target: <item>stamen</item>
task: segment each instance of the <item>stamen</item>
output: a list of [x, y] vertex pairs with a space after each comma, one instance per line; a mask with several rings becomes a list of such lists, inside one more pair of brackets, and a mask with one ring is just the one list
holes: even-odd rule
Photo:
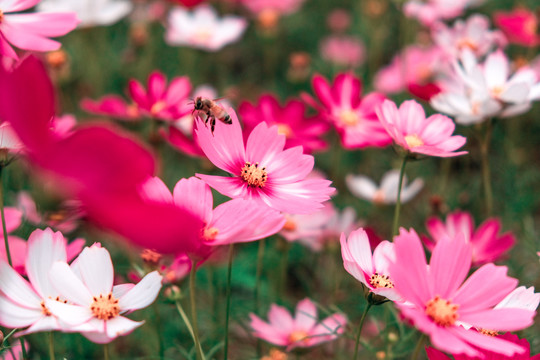
[[4, 14], [2, 10], [0, 8], [0, 24], [2, 22], [4, 18]]
[[109, 320], [119, 315], [120, 311], [120, 308], [118, 304], [119, 300], [114, 297], [111, 292], [108, 295], [104, 296], [100, 294], [99, 297], [93, 297], [93, 302], [90, 307], [95, 317], [100, 320]]
[[389, 277], [390, 276], [378, 274], [376, 271], [370, 278], [370, 284], [375, 288], [394, 288], [394, 286], [392, 282]]
[[244, 166], [241, 170], [241, 177], [249, 186], [263, 188], [267, 180], [267, 172], [265, 171], [265, 167], [259, 168], [259, 163], [251, 164], [250, 162], [246, 162]]
[[286, 124], [278, 124], [278, 134], [284, 135], [288, 138], [293, 134], [292, 130], [290, 126]]
[[379, 189], [379, 190], [376, 191], [373, 197], [373, 202], [377, 204], [383, 204], [385, 199], [385, 196], [384, 191]]
[[162, 256], [161, 254], [153, 250], [149, 249], [144, 249], [140, 255], [143, 261], [148, 264], [152, 265], [156, 265], [160, 260]]
[[306, 332], [302, 330], [298, 330], [291, 333], [288, 338], [291, 343], [307, 342], [305, 341], [309, 339], [308, 338], [309, 334]]
[[348, 109], [350, 110], [345, 110], [340, 113], [339, 118], [342, 123], [347, 126], [353, 126], [358, 124], [360, 120], [360, 118], [358, 114], [352, 110]]
[[214, 241], [217, 236], [219, 232], [219, 230], [218, 229], [214, 227], [208, 228], [205, 227], [203, 231], [203, 238], [207, 241]]
[[459, 308], [459, 305], [455, 304], [448, 300], [440, 298], [438, 295], [432, 299], [427, 302], [425, 312], [437, 325], [445, 327], [453, 325], [457, 321], [458, 317], [457, 309]]
[[411, 134], [413, 135], [409, 135], [405, 136], [405, 141], [407, 144], [409, 148], [414, 148], [419, 146], [423, 146], [424, 144], [423, 140], [417, 135], [415, 134]]
[[500, 334], [499, 333], [499, 332], [495, 330], [480, 329], [479, 332], [485, 335], [489, 336], [494, 337]]
[[42, 313], [46, 316], [51, 316], [52, 314], [48, 308], [46, 306], [44, 301], [41, 301], [40, 305], [42, 310]]
[[167, 105], [165, 101], [159, 101], [152, 106], [150, 111], [152, 115], [156, 115], [164, 109]]
[[468, 38], [464, 38], [459, 40], [457, 45], [458, 49], [462, 50], [466, 48], [467, 48], [473, 51], [477, 51], [478, 49], [478, 47], [476, 43], [472, 40]]
[[292, 231], [296, 230], [297, 226], [296, 222], [293, 220], [289, 218], [286, 218], [286, 221], [284, 225], [283, 226], [282, 230], [288, 231]]

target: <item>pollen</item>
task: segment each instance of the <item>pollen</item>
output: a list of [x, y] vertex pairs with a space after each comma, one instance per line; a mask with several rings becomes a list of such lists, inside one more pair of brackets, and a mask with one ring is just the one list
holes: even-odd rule
[[340, 113], [339, 118], [342, 123], [347, 126], [353, 126], [358, 124], [360, 120], [360, 118], [358, 114], [352, 110], [348, 109], [350, 110], [345, 110]]
[[157, 264], [160, 260], [162, 256], [161, 254], [153, 250], [149, 249], [144, 249], [140, 255], [142, 259], [145, 263], [153, 265]]
[[392, 282], [388, 276], [386, 275], [382, 275], [375, 272], [370, 278], [370, 284], [375, 288], [394, 288], [394, 286]]
[[293, 132], [290, 126], [286, 124], [278, 124], [278, 134], [284, 135], [288, 138], [290, 138], [293, 133]]
[[474, 41], [469, 38], [464, 38], [459, 40], [457, 45], [460, 50], [468, 48], [469, 49], [473, 51], [477, 51], [478, 50], [478, 46]]
[[385, 195], [383, 190], [379, 189], [380, 190], [377, 190], [373, 196], [373, 202], [377, 204], [383, 204], [385, 199]]
[[500, 97], [502, 93], [503, 93], [505, 89], [501, 86], [496, 86], [491, 89], [491, 94], [496, 98]]
[[295, 221], [289, 218], [287, 218], [285, 223], [283, 226], [282, 230], [289, 231], [293, 231], [297, 229], [297, 225]]
[[46, 316], [51, 316], [52, 314], [48, 308], [46, 306], [44, 301], [41, 301], [40, 305], [41, 307], [42, 314]]
[[432, 299], [427, 302], [425, 312], [437, 325], [445, 327], [454, 325], [458, 318], [458, 314], [457, 311], [459, 307], [457, 304], [453, 304], [451, 301], [444, 299], [437, 295], [436, 297]]
[[290, 343], [293, 343], [306, 342], [308, 339], [309, 334], [306, 332], [302, 330], [296, 330], [298, 331], [294, 331], [289, 335], [288, 339]]
[[90, 307], [95, 317], [100, 320], [109, 320], [114, 318], [120, 314], [120, 308], [118, 304], [119, 300], [114, 297], [111, 292], [107, 295], [99, 295], [99, 297], [93, 297], [93, 302]]
[[259, 163], [251, 164], [250, 162], [246, 162], [244, 166], [241, 170], [241, 177], [249, 186], [253, 187], [257, 187], [261, 188], [264, 187], [267, 180], [267, 173], [264, 167], [259, 167]]
[[416, 147], [423, 146], [424, 144], [423, 140], [417, 135], [415, 134], [411, 134], [413, 135], [409, 135], [405, 136], [405, 141], [408, 147], [411, 148], [411, 149]]
[[499, 335], [499, 332], [495, 330], [480, 329], [479, 331], [480, 333], [491, 337], [495, 337], [495, 336]]
[[4, 18], [4, 14], [2, 10], [0, 8], [0, 24], [2, 22]]
[[205, 228], [203, 231], [203, 238], [207, 241], [214, 241], [217, 236], [219, 232], [219, 230], [218, 229], [214, 227], [209, 227], [211, 228]]
[[159, 101], [152, 105], [152, 106], [150, 111], [152, 115], [156, 115], [159, 113], [163, 110], [164, 110], [167, 105], [165, 101]]

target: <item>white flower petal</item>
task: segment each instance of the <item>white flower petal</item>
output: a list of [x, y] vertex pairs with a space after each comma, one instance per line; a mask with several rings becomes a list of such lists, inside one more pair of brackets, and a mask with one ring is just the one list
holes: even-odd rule
[[143, 308], [151, 304], [156, 298], [161, 288], [162, 276], [156, 271], [148, 274], [136, 285], [132, 289], [119, 299], [119, 306], [122, 311], [129, 311]]
[[78, 257], [77, 264], [80, 274], [85, 285], [93, 296], [108, 295], [112, 290], [113, 285], [114, 271], [112, 261], [109, 252], [98, 244], [94, 244], [93, 246], [85, 248]]
[[67, 304], [54, 300], [50, 299], [46, 299], [46, 305], [52, 314], [56, 316], [59, 320], [68, 325], [73, 326], [84, 324], [93, 318], [93, 314], [89, 307], [85, 307], [77, 305]]
[[12, 268], [5, 262], [0, 260], [0, 292], [2, 292], [12, 301], [24, 307], [38, 309], [41, 299], [34, 291], [28, 282], [24, 279]]
[[37, 309], [37, 308], [30, 309], [19, 305], [0, 295], [0, 325], [11, 328], [16, 328], [29, 326], [39, 320], [43, 315], [41, 308]]
[[106, 329], [106, 333], [108, 337], [112, 338], [116, 338], [118, 336], [126, 335], [132, 332], [136, 328], [144, 324], [144, 321], [138, 322], [129, 319], [122, 316], [118, 316], [110, 320], [106, 321], [105, 325]]
[[78, 277], [74, 273], [67, 263], [63, 262], [55, 262], [51, 268], [49, 275], [51, 282], [56, 290], [60, 293], [61, 296], [73, 303], [89, 307], [92, 301], [93, 296]]

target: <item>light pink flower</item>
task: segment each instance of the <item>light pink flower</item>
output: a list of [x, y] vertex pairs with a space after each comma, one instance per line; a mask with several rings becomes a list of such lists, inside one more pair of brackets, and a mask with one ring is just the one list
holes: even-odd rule
[[308, 118], [305, 114], [306, 110], [304, 104], [297, 100], [289, 100], [282, 107], [275, 96], [271, 94], [265, 94], [259, 97], [257, 103], [253, 104], [245, 101], [240, 104], [238, 111], [244, 125], [244, 138], [246, 139], [253, 129], [261, 122], [265, 122], [270, 126], [277, 125], [278, 129], [278, 133], [286, 136], [285, 149], [297, 146], [302, 146], [305, 153], [309, 154], [315, 151], [326, 149], [328, 145], [321, 137], [328, 131], [329, 127], [327, 123], [318, 118]]
[[320, 45], [320, 51], [322, 59], [330, 63], [340, 66], [352, 68], [358, 67], [364, 63], [366, 56], [366, 51], [364, 43], [359, 38], [345, 35], [331, 35], [322, 39]]
[[66, 262], [60, 261], [55, 262], [48, 273], [55, 290], [70, 303], [63, 303], [47, 299], [46, 304], [47, 308], [62, 321], [72, 326], [86, 326], [82, 334], [90, 340], [97, 343], [107, 343], [119, 336], [127, 335], [144, 322], [136, 322], [126, 318], [122, 314], [147, 307], [155, 300], [161, 288], [162, 276], [156, 271], [149, 273], [136, 285], [128, 284], [113, 286], [114, 271], [112, 262], [108, 251], [97, 243], [90, 247], [86, 247], [70, 267]]
[[538, 27], [539, 21], [534, 12], [526, 8], [519, 7], [509, 12], [495, 12], [494, 17], [494, 22], [506, 35], [511, 43], [532, 47], [537, 46], [540, 42], [540, 35], [538, 32]]
[[340, 240], [341, 244], [341, 251], [345, 270], [362, 283], [373, 293], [387, 298], [393, 301], [401, 301], [401, 297], [394, 287], [393, 280], [390, 276], [389, 267], [390, 262], [395, 260], [393, 244], [387, 241], [383, 241], [377, 246], [372, 255], [368, 236], [362, 227], [351, 233], [347, 238], [343, 233]]
[[[347, 175], [346, 180], [347, 186], [352, 194], [358, 197], [369, 201], [376, 204], [395, 204], [397, 200], [397, 196], [399, 184], [399, 170], [390, 170], [383, 175], [380, 186], [377, 186], [370, 178], [363, 176]], [[416, 179], [410, 184], [408, 184], [407, 177], [404, 175], [400, 200], [402, 204], [408, 202], [418, 194], [422, 190], [424, 183], [422, 179]]]
[[386, 98], [380, 93], [371, 93], [361, 99], [361, 92], [362, 84], [360, 79], [349, 73], [342, 73], [336, 76], [332, 85], [321, 75], [314, 75], [312, 82], [314, 91], [322, 105], [318, 104], [311, 96], [304, 94], [304, 100], [319, 110], [320, 114], [334, 124], [340, 136], [343, 146], [349, 149], [370, 147], [368, 146], [383, 147], [391, 144], [391, 139], [377, 118], [375, 110]]
[[135, 79], [131, 79], [128, 84], [128, 89], [132, 104], [129, 104], [119, 97], [115, 95], [107, 95], [97, 101], [86, 99], [81, 100], [81, 107], [88, 112], [111, 116], [126, 120], [132, 120], [139, 119], [144, 116], [165, 121], [173, 121], [189, 113], [193, 109], [188, 104], [189, 100], [188, 97], [191, 90], [191, 84], [189, 78], [185, 76], [173, 78], [168, 85], [165, 75], [158, 71], [154, 71], [149, 75], [146, 90], [143, 85]]
[[61, 45], [59, 42], [49, 39], [49, 37], [63, 36], [75, 28], [79, 21], [75, 13], [17, 13], [32, 8], [41, 0], [20, 0], [16, 1], [8, 0], [0, 0], [0, 54], [16, 59], [19, 58], [10, 44], [21, 49], [35, 51], [50, 51], [59, 49]]
[[129, 14], [133, 8], [133, 3], [128, 0], [42, 0], [38, 5], [38, 10], [43, 11], [60, 11], [65, 12], [70, 11], [76, 13], [80, 21], [79, 27], [105, 26], [113, 24]]
[[0, 126], [0, 151], [6, 151], [9, 153], [15, 154], [20, 152], [24, 150], [24, 146], [18, 138], [16, 134], [9, 123], [2, 123]]
[[394, 238], [395, 262], [390, 265], [390, 273], [395, 289], [409, 304], [405, 305], [397, 304], [403, 316], [408, 319], [421, 331], [429, 336], [432, 344], [438, 349], [456, 354], [465, 354], [469, 356], [481, 356], [481, 350], [488, 350], [508, 356], [517, 353], [523, 353], [523, 348], [511, 342], [462, 327], [458, 323], [465, 323], [480, 329], [486, 329], [498, 331], [512, 331], [526, 328], [533, 323], [534, 311], [519, 309], [493, 309], [495, 305], [516, 288], [518, 281], [507, 276], [507, 268], [490, 264], [484, 265], [476, 271], [465, 281], [471, 265], [471, 247], [461, 234], [454, 239], [445, 238], [438, 242], [434, 249], [428, 266], [420, 238], [413, 229], [409, 232], [402, 228], [399, 235]]
[[340, 314], [334, 314], [321, 321], [318, 320], [317, 310], [316, 306], [310, 299], [306, 298], [298, 303], [294, 319], [286, 308], [272, 304], [268, 315], [269, 323], [265, 322], [254, 314], [250, 314], [251, 322], [251, 327], [254, 331], [255, 336], [275, 345], [287, 347], [288, 351], [295, 348], [305, 348], [313, 346], [336, 339], [338, 335], [344, 332], [347, 321], [344, 315]]
[[218, 51], [228, 44], [236, 41], [240, 38], [247, 27], [247, 21], [243, 18], [236, 16], [226, 16], [220, 19], [215, 10], [210, 6], [205, 4], [197, 7], [191, 13], [186, 9], [179, 7], [173, 8], [170, 13], [165, 36], [165, 41], [172, 46], [188, 46], [210, 51]]
[[254, 14], [259, 15], [264, 12], [273, 12], [282, 15], [286, 15], [291, 14], [298, 11], [301, 6], [305, 0], [239, 0], [241, 4]]
[[465, 144], [466, 138], [456, 135], [452, 135], [455, 128], [454, 122], [449, 118], [439, 114], [434, 114], [426, 119], [424, 110], [420, 104], [413, 100], [403, 102], [398, 109], [395, 103], [389, 100], [385, 100], [382, 106], [377, 109], [377, 114], [384, 127], [397, 144], [409, 152], [431, 156], [444, 157], [449, 157], [462, 155], [467, 153], [466, 151], [454, 152]]
[[201, 121], [198, 122], [196, 132], [199, 144], [210, 161], [215, 165], [233, 175], [232, 177], [213, 176], [200, 174], [195, 174], [207, 182], [210, 186], [223, 194], [233, 198], [253, 199], [261, 205], [291, 214], [310, 213], [323, 206], [322, 203], [327, 200], [334, 190], [330, 185], [330, 181], [322, 179], [306, 179], [314, 167], [314, 157], [303, 153], [302, 147], [298, 146], [284, 150], [286, 138], [278, 133], [277, 125], [270, 127], [263, 122], [256, 126], [249, 136], [245, 146], [242, 136], [242, 131], [237, 116], [233, 110], [229, 108], [228, 112], [232, 120], [232, 124], [228, 125], [218, 121], [213, 136], [209, 127], [205, 127]]
[[532, 311], [535, 311], [538, 307], [540, 303], [540, 293], [534, 293], [534, 287], [527, 288], [524, 286], [520, 286], [513, 291], [509, 294], [494, 307], [495, 309], [502, 308], [515, 308], [524, 309]]
[[261, 207], [253, 200], [233, 199], [213, 208], [213, 196], [210, 188], [204, 181], [194, 177], [179, 180], [175, 186], [172, 194], [161, 180], [156, 177], [151, 179], [144, 185], [142, 190], [147, 198], [173, 204], [180, 208], [187, 210], [203, 220], [203, 225], [199, 232], [199, 239], [185, 252], [198, 258], [206, 258], [212, 251], [211, 247], [226, 244], [252, 241], [264, 238], [277, 233], [283, 226], [285, 219], [280, 213], [265, 206]]
[[438, 46], [424, 47], [416, 45], [410, 45], [392, 59], [391, 63], [377, 72], [374, 79], [374, 86], [376, 90], [386, 94], [393, 94], [407, 91], [421, 99], [428, 100], [433, 96], [440, 92], [441, 88], [437, 78], [437, 74], [442, 71], [445, 65], [443, 52]]
[[0, 261], [0, 325], [12, 328], [30, 327], [22, 334], [52, 330], [75, 331], [72, 327], [62, 323], [56, 316], [52, 315], [49, 308], [45, 303], [46, 299], [55, 302], [63, 301], [59, 292], [54, 290], [53, 281], [49, 279], [48, 272], [54, 262], [59, 261], [67, 261], [66, 246], [66, 240], [60, 232], [55, 233], [49, 227], [45, 230], [35, 230], [30, 236], [28, 242], [28, 249], [25, 261], [26, 268], [30, 284], [4, 261]]
[[495, 218], [490, 218], [485, 221], [476, 229], [472, 215], [467, 212], [457, 211], [450, 214], [446, 217], [446, 224], [436, 217], [430, 217], [426, 222], [426, 227], [433, 241], [425, 237], [423, 239], [427, 247], [432, 250], [437, 242], [447, 237], [454, 238], [460, 234], [464, 236], [465, 240], [471, 244], [472, 250], [472, 262], [475, 266], [497, 261], [515, 244], [516, 240], [513, 234], [509, 232], [500, 235], [498, 234], [501, 228], [501, 221]]
[[450, 19], [461, 15], [466, 7], [483, 2], [483, 0], [455, 0], [451, 1], [447, 0], [408, 0], [405, 4], [403, 9], [406, 16], [418, 19], [424, 26], [431, 26], [436, 20], [443, 19]]

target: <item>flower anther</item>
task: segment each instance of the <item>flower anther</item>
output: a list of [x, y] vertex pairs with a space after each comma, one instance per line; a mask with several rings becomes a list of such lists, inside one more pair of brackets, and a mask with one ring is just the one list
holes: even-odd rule
[[390, 279], [389, 276], [385, 275], [379, 274], [376, 272], [370, 276], [370, 284], [375, 288], [394, 288], [394, 285]]
[[4, 18], [4, 14], [2, 10], [0, 8], [0, 22], [1, 24]]
[[119, 315], [120, 311], [120, 308], [118, 304], [119, 300], [114, 297], [111, 292], [108, 295], [104, 296], [100, 294], [99, 297], [93, 297], [93, 302], [90, 307], [95, 317], [100, 320], [109, 320]]
[[458, 314], [457, 312], [459, 305], [453, 303], [449, 300], [444, 299], [437, 295], [432, 299], [427, 302], [425, 312], [437, 325], [445, 327], [454, 325], [458, 318]]
[[339, 115], [339, 118], [342, 123], [347, 126], [353, 126], [358, 124], [360, 120], [360, 118], [358, 114], [349, 108], [348, 110], [341, 111]]
[[291, 343], [295, 343], [304, 342], [306, 341], [309, 335], [307, 332], [300, 330], [296, 330], [298, 331], [293, 331], [289, 336], [289, 338], [288, 338]]
[[257, 187], [261, 188], [264, 187], [267, 180], [267, 173], [264, 167], [260, 168], [259, 163], [251, 164], [250, 162], [246, 162], [244, 166], [241, 170], [241, 177], [249, 186], [253, 187]]
[[405, 142], [406, 142], [408, 147], [411, 148], [420, 147], [418, 146], [423, 146], [424, 144], [423, 140], [417, 135], [416, 134], [412, 134], [410, 135], [406, 135], [405, 138]]
[[203, 231], [203, 238], [207, 241], [214, 241], [220, 231], [216, 228], [214, 227], [207, 228], [205, 227]]

